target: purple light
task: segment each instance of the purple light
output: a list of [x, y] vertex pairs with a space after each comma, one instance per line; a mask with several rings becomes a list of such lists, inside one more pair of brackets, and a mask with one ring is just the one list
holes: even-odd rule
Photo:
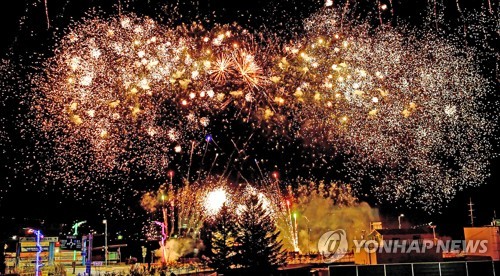
[[35, 272], [35, 276], [37, 276], [41, 275], [40, 269], [43, 265], [44, 264], [40, 263], [40, 255], [43, 250], [42, 245], [41, 247], [40, 240], [44, 237], [40, 230], [33, 230], [33, 232], [36, 236], [36, 245], [38, 250], [36, 253], [36, 259]]
[[207, 134], [205, 138], [206, 142], [211, 142], [212, 140], [212, 136], [213, 135], [209, 134], [208, 135]]
[[166, 228], [166, 224], [162, 222], [157, 221], [153, 221], [156, 222], [154, 223], [162, 227], [162, 232], [161, 245], [160, 243], [162, 250], [162, 255], [163, 263], [166, 263], [166, 253], [165, 242], [167, 238]]

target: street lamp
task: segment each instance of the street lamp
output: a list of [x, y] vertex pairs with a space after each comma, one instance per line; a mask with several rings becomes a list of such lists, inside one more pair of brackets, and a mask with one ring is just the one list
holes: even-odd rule
[[430, 228], [431, 226], [433, 233], [433, 241], [436, 246], [437, 243], [437, 239], [435, 230], [436, 226], [437, 225], [432, 225], [432, 222], [430, 222], [429, 225]]
[[105, 247], [104, 245], [105, 251], [105, 266], [109, 265], [108, 264], [108, 253], [107, 236], [107, 220], [105, 219], [102, 221], [105, 226]]
[[398, 228], [401, 229], [401, 217], [404, 217], [404, 214], [400, 214], [398, 217]]

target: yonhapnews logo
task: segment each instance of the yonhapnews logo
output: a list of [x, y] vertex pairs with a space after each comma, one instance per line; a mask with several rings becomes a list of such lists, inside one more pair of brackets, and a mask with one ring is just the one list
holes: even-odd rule
[[379, 242], [375, 240], [354, 240], [354, 253], [359, 253], [363, 250], [367, 253], [401, 253], [410, 254], [432, 252], [439, 254], [446, 252], [461, 252], [469, 254], [485, 254], [488, 250], [488, 240], [445, 240], [447, 241], [439, 240], [435, 241], [429, 240], [387, 240]]
[[340, 259], [346, 254], [348, 249], [348, 245], [347, 238], [345, 230], [341, 229], [336, 229], [338, 230], [329, 231], [323, 234], [320, 238], [318, 242], [318, 252], [322, 254], [325, 258], [326, 256], [325, 262], [333, 262]]

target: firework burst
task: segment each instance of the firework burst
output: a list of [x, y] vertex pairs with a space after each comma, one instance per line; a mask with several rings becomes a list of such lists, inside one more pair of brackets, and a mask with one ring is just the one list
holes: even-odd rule
[[[33, 123], [45, 136], [53, 151], [49, 162], [50, 177], [60, 178], [70, 185], [76, 181], [87, 190], [86, 180], [104, 178], [111, 172], [145, 171], [146, 175], [160, 178], [171, 164], [189, 154], [189, 170], [200, 143], [210, 130], [214, 121], [219, 121], [222, 129], [231, 129], [233, 125], [250, 123], [253, 129], [267, 129], [270, 136], [285, 145], [288, 136], [327, 152], [333, 159], [337, 156], [345, 157], [346, 177], [361, 193], [365, 191], [366, 178], [370, 178], [368, 190], [383, 200], [421, 206], [431, 211], [451, 199], [458, 190], [485, 182], [488, 176], [488, 167], [493, 151], [488, 138], [492, 136], [494, 116], [483, 112], [489, 107], [483, 101], [490, 91], [488, 81], [480, 75], [470, 48], [456, 46], [429, 33], [382, 25], [374, 30], [370, 25], [344, 21], [335, 9], [326, 9], [304, 20], [305, 33], [287, 42], [262, 38], [265, 34], [254, 35], [237, 24], [216, 26], [208, 31], [200, 23], [175, 27], [162, 26], [153, 20], [129, 15], [103, 19], [89, 19], [70, 28], [61, 40], [52, 57], [43, 64], [43, 73], [34, 78], [35, 99], [32, 110], [36, 118]], [[202, 155], [204, 159], [208, 144], [218, 147], [211, 134]]]
[[210, 67], [209, 72], [210, 73], [212, 78], [216, 84], [221, 85], [222, 85], [227, 82], [230, 77], [234, 74], [232, 59], [230, 56], [222, 54], [222, 55], [217, 58], [213, 65], [213, 66]]
[[217, 214], [222, 207], [228, 200], [227, 196], [227, 192], [223, 188], [219, 187], [215, 189], [208, 192], [205, 197], [203, 201], [203, 205], [205, 210], [206, 210], [208, 216], [212, 216]]
[[425, 198], [426, 207], [430, 210], [452, 198], [457, 191], [471, 185], [478, 185], [484, 182], [488, 175], [487, 169], [492, 151], [490, 142], [485, 138], [493, 133], [493, 122], [481, 110], [486, 109], [482, 102], [488, 93], [489, 85], [474, 66], [473, 53], [468, 49], [460, 49], [430, 34], [386, 26], [371, 31], [367, 24], [342, 25], [339, 17], [332, 11], [327, 10], [312, 16], [306, 24], [307, 33], [304, 38], [285, 46], [284, 54], [276, 57], [275, 75], [280, 76], [275, 89], [284, 89], [288, 92], [280, 99], [298, 114], [294, 119], [302, 124], [297, 134], [309, 142], [353, 157], [349, 162], [351, 181], [359, 185], [368, 174], [372, 177], [370, 190], [385, 200], [420, 205], [414, 198]]

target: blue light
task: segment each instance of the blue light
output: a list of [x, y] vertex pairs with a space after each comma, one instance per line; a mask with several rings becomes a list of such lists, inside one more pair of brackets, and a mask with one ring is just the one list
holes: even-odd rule
[[38, 251], [37, 249], [36, 256], [35, 275], [36, 276], [37, 276], [41, 275], [40, 270], [41, 266], [43, 266], [44, 265], [40, 263], [40, 254], [42, 253], [43, 249], [40, 243], [41, 239], [43, 239], [43, 235], [40, 230], [33, 230], [33, 232], [36, 236], [36, 244]]
[[207, 134], [205, 138], [206, 142], [211, 142], [212, 140], [212, 136], [213, 135], [209, 134], [208, 135]]

